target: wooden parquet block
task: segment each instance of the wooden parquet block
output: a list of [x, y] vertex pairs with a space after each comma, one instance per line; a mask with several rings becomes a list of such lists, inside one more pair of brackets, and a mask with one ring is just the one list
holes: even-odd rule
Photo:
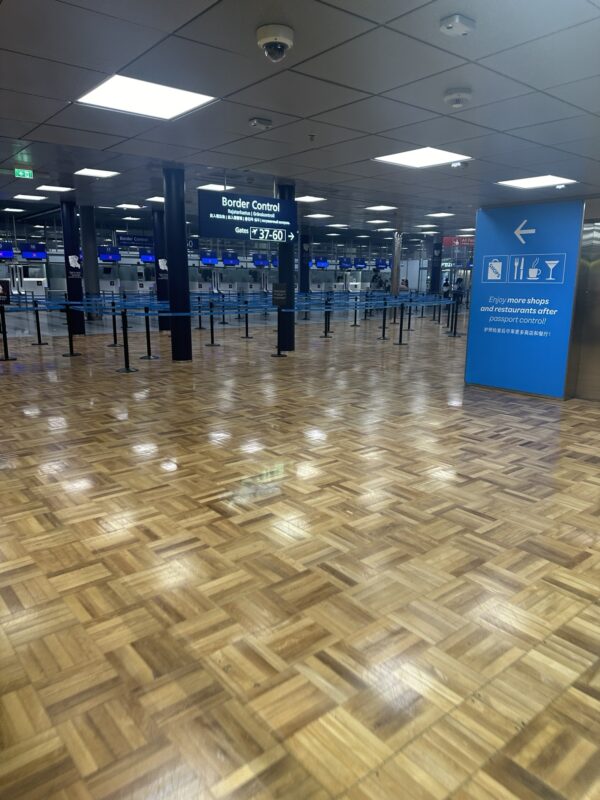
[[[351, 330], [340, 317], [332, 341], [317, 340], [311, 327], [299, 322], [297, 353], [281, 362], [270, 358], [272, 321], [257, 321], [252, 342], [241, 341], [235, 325], [219, 332], [223, 346], [212, 352], [195, 332], [195, 362], [175, 365], [166, 356], [127, 376], [114, 373], [120, 356], [98, 335], [77, 342], [82, 359], [63, 360], [64, 342], [55, 339], [43, 354], [18, 345], [20, 361], [0, 368], [5, 416], [11, 423], [0, 427], [0, 733], [0, 797], [11, 800], [597, 800], [600, 783], [600, 406], [582, 401], [557, 402], [463, 387], [464, 339], [451, 340], [428, 319], [416, 319], [408, 349], [375, 342], [376, 317]], [[143, 337], [130, 334], [132, 356], [142, 355]], [[169, 356], [169, 338], [156, 335], [155, 350]]]

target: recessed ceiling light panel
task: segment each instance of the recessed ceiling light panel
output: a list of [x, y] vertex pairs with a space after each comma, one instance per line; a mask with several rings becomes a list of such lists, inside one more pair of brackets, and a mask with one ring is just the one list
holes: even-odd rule
[[365, 211], [366, 210], [378, 212], [383, 212], [388, 211], [395, 210], [397, 207], [389, 205], [376, 205], [374, 206], [366, 207]]
[[559, 185], [564, 185], [576, 183], [578, 181], [559, 177], [552, 175], [543, 175], [539, 176], [497, 182], [500, 185], [522, 189], [531, 189], [549, 187], [555, 187]]
[[165, 201], [164, 197], [160, 196], [151, 196], [153, 197], [146, 198], [146, 202], [149, 202], [164, 203]]
[[208, 184], [198, 186], [197, 189], [202, 190], [213, 191], [217, 191], [221, 192], [228, 191], [235, 189], [235, 186], [231, 185], [218, 184], [212, 183], [206, 183]]
[[371, 220], [366, 220], [366, 223], [371, 224], [384, 224], [390, 221], [382, 219], [373, 219]]
[[73, 173], [76, 175], [99, 178], [104, 179], [116, 176], [120, 174], [119, 172], [107, 170], [98, 169], [90, 168], [83, 168]]
[[25, 209], [17, 208], [6, 207], [2, 210], [5, 212], [12, 213], [23, 213]]
[[449, 212], [433, 212], [435, 213], [430, 213], [425, 216], [429, 216], [427, 217], [442, 218], [451, 217], [455, 216], [453, 213]]
[[36, 202], [45, 200], [48, 198], [45, 196], [38, 196], [23, 194], [18, 194], [14, 196], [14, 199], [32, 201]]
[[118, 204], [117, 207], [126, 210], [138, 210], [142, 208], [143, 207], [137, 204], [133, 204], [121, 203], [123, 204]]
[[305, 196], [300, 196], [295, 198], [296, 202], [312, 203], [317, 202], [321, 202], [327, 199], [319, 196], [303, 195]]
[[378, 157], [377, 156], [374, 160], [397, 165], [416, 168], [422, 168], [446, 164], [458, 161], [466, 161], [471, 160], [470, 156], [454, 153], [436, 148], [429, 147], [426, 147]]
[[36, 188], [37, 191], [58, 192], [60, 193], [73, 191], [73, 187], [69, 187], [48, 185], [41, 185]]
[[305, 218], [315, 219], [319, 219], [332, 218], [333, 215], [329, 214], [321, 213], [311, 213], [313, 214], [309, 214], [305, 215]]
[[214, 100], [211, 96], [201, 94], [119, 75], [114, 75], [78, 100], [79, 103], [134, 114], [162, 119], [172, 119]]

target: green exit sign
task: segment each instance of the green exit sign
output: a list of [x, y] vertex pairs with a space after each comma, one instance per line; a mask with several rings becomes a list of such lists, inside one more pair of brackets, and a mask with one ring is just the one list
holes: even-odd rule
[[14, 168], [14, 176], [17, 178], [34, 179], [34, 174], [33, 170], [20, 168]]

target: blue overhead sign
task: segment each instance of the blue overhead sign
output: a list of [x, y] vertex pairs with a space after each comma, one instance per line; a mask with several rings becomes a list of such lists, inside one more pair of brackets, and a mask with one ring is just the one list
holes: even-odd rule
[[148, 235], [134, 234], [123, 234], [117, 233], [117, 242], [120, 247], [136, 246], [147, 247], [153, 247], [153, 237]]
[[469, 383], [555, 397], [564, 397], [577, 269], [583, 220], [583, 201], [564, 202], [485, 209], [480, 209], [477, 215], [477, 229], [473, 271], [465, 381]]
[[207, 238], [239, 239], [279, 243], [292, 242], [297, 238], [297, 214], [295, 201], [275, 198], [198, 190], [199, 223], [199, 236]]

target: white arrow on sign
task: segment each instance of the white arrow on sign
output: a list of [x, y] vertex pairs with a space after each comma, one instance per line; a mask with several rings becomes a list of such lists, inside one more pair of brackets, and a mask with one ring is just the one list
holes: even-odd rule
[[537, 229], [531, 228], [525, 229], [524, 227], [527, 223], [527, 219], [524, 219], [520, 224], [514, 231], [515, 236], [517, 237], [521, 244], [527, 243], [523, 237], [525, 235], [535, 234]]
[[293, 241], [295, 237], [294, 233], [292, 232], [290, 232], [288, 237], [290, 241]]

